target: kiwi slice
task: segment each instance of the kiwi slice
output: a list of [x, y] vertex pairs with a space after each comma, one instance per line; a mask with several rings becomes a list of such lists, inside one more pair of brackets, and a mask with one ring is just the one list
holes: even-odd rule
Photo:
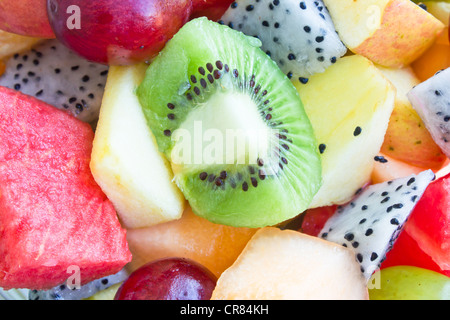
[[188, 201], [194, 213], [216, 223], [233, 226], [254, 228], [275, 225], [299, 215], [306, 209], [321, 185], [321, 166], [318, 148], [311, 124], [305, 112], [300, 98], [294, 86], [273, 61], [259, 48], [261, 44], [259, 40], [204, 18], [198, 18], [187, 23], [169, 42], [161, 53], [149, 66], [144, 80], [137, 90], [137, 94], [148, 122], [160, 149], [171, 162], [176, 182]]

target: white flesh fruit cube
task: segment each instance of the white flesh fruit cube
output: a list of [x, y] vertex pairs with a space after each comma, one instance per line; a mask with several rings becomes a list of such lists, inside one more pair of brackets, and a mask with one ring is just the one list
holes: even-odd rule
[[115, 206], [122, 224], [129, 229], [146, 227], [180, 218], [185, 208], [185, 200], [181, 192], [173, 181], [173, 174], [169, 164], [163, 154], [159, 152], [156, 141], [148, 126], [139, 102], [134, 91], [144, 78], [147, 65], [143, 64], [133, 66], [121, 67], [111, 66], [109, 73], [94, 141], [91, 163], [91, 170], [97, 182]]
[[374, 157], [378, 154], [383, 143], [393, 109], [395, 104], [396, 90], [390, 82], [370, 60], [361, 56], [354, 55], [342, 58], [323, 73], [312, 76], [307, 84], [298, 84], [297, 88], [315, 132], [321, 154], [323, 179], [323, 185], [311, 203], [311, 208], [345, 203], [352, 199], [356, 192], [362, 187], [369, 182], [374, 165]]
[[362, 274], [353, 252], [349, 249], [337, 244], [291, 230], [282, 230], [272, 227], [267, 227], [257, 231], [233, 265], [220, 275], [211, 300], [368, 300], [367, 283]]

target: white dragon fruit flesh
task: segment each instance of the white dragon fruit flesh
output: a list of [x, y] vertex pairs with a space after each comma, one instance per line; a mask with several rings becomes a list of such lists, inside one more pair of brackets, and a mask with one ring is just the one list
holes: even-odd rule
[[69, 112], [84, 122], [92, 123], [97, 121], [102, 99], [108, 71], [108, 66], [92, 63], [77, 55], [56, 40], [49, 40], [40, 44], [29, 51], [12, 56], [6, 63], [6, 71], [0, 78], [0, 85], [17, 90], [41, 100], [58, 108]]
[[260, 39], [262, 43], [262, 48], [279, 66], [286, 75], [294, 81], [298, 80], [302, 83], [306, 83], [311, 75], [322, 72], [346, 53], [347, 49], [340, 39], [336, 31], [332, 20], [325, 6], [321, 0], [283, 0], [240, 0], [232, 3], [219, 22], [228, 26], [249, 36], [254, 36]]
[[323, 239], [340, 244], [354, 250], [357, 259], [361, 266], [361, 270], [368, 281], [385, 258], [387, 253], [392, 247], [412, 211], [428, 186], [435, 179], [435, 175], [430, 169], [417, 174], [369, 186], [365, 189], [351, 202], [338, 208], [336, 212], [326, 223], [319, 235]]
[[436, 143], [447, 157], [450, 157], [450, 68], [448, 68], [439, 72], [429, 79], [414, 87], [407, 95], [413, 107], [421, 118]]
[[115, 274], [95, 280], [84, 285], [78, 288], [69, 286], [65, 284], [55, 287], [49, 290], [29, 290], [28, 300], [80, 300], [85, 299], [91, 297], [98, 292], [106, 289], [114, 285], [122, 282], [126, 280], [129, 276], [128, 272], [124, 269]]

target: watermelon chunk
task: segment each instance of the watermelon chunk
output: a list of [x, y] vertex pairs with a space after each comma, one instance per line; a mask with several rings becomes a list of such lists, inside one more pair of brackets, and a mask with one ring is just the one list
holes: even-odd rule
[[38, 100], [6, 88], [0, 86], [0, 286], [6, 289], [23, 288], [45, 290], [65, 282], [70, 277], [76, 285], [75, 273], [79, 271], [79, 281], [81, 285], [98, 278], [118, 272], [132, 259], [126, 240], [126, 231], [121, 227], [114, 208], [93, 178], [89, 166], [92, 145], [94, 134], [91, 127], [68, 114]]
[[414, 240], [405, 230], [400, 233], [392, 248], [386, 255], [386, 259], [381, 263], [380, 269], [384, 269], [396, 266], [412, 266], [433, 271], [438, 272], [450, 277], [450, 270], [442, 270], [431, 257], [422, 250], [416, 240]]
[[432, 258], [435, 263], [444, 271], [450, 271], [450, 174], [447, 174], [430, 184], [423, 196], [417, 204], [408, 221], [405, 227], [406, 232], [416, 241], [421, 249]]

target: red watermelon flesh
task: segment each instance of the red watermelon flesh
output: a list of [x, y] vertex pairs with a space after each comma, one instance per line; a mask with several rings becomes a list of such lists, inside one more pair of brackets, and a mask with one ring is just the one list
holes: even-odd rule
[[383, 269], [395, 266], [413, 266], [438, 272], [450, 277], [450, 270], [442, 270], [431, 257], [422, 250], [416, 240], [413, 239], [406, 231], [402, 231], [394, 244], [392, 249], [386, 254], [386, 258], [379, 268]]
[[445, 271], [450, 270], [450, 174], [449, 174], [431, 183], [411, 214], [409, 219], [405, 227], [406, 232], [416, 241], [421, 249], [432, 258], [441, 269]]
[[[0, 286], [6, 289], [15, 288], [48, 289], [65, 282], [70, 277], [75, 285], [78, 279], [83, 284], [98, 278], [118, 272], [132, 259], [126, 240], [126, 231], [121, 227], [114, 208], [100, 188], [95, 182], [89, 167], [90, 157], [94, 133], [90, 126], [68, 114], [38, 100], [6, 88], [0, 86]], [[76, 270], [80, 270], [79, 279], [73, 277]]]

